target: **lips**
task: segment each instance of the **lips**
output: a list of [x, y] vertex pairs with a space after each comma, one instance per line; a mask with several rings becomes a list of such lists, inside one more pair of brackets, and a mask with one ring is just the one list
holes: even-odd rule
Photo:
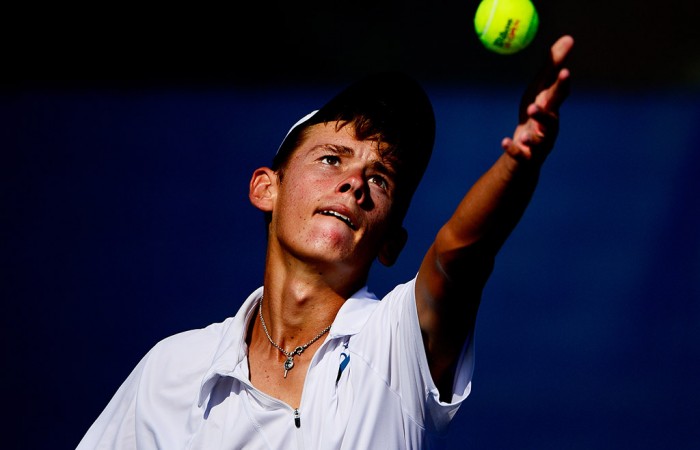
[[343, 222], [347, 225], [353, 230], [357, 230], [357, 227], [353, 221], [350, 217], [335, 210], [328, 209], [319, 211], [320, 214], [327, 216], [335, 217]]

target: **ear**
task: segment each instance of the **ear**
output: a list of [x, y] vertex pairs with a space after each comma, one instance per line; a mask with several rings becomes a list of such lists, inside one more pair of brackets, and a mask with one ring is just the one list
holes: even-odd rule
[[272, 169], [265, 167], [254, 170], [249, 187], [249, 198], [252, 204], [263, 212], [270, 212], [272, 211], [277, 191], [277, 175]]
[[388, 233], [388, 237], [379, 252], [378, 257], [379, 262], [388, 267], [392, 266], [397, 260], [399, 255], [407, 242], [408, 236], [406, 229], [399, 226], [397, 230]]

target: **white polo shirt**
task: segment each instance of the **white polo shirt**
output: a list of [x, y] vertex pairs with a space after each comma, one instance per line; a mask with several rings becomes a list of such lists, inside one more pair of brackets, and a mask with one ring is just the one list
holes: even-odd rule
[[430, 375], [417, 318], [414, 291], [415, 279], [397, 287], [381, 301], [364, 288], [347, 300], [338, 313], [326, 339], [313, 357], [306, 378], [298, 410], [256, 389], [250, 382], [245, 335], [249, 321], [256, 316], [256, 305], [262, 293], [262, 287], [251, 294], [234, 317], [202, 329], [183, 332], [160, 341], [139, 363], [83, 438], [78, 449], [317, 449], [437, 449], [448, 424], [470, 391], [473, 366], [473, 333], [465, 345], [458, 364], [451, 403], [440, 402], [439, 393]]

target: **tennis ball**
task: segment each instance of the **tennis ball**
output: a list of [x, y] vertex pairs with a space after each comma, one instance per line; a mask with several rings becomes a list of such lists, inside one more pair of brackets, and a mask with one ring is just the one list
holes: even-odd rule
[[513, 54], [527, 47], [533, 39], [538, 29], [539, 19], [537, 11], [530, 0], [482, 0], [478, 6], [474, 18], [474, 24], [476, 32], [484, 46], [488, 49], [500, 54]]

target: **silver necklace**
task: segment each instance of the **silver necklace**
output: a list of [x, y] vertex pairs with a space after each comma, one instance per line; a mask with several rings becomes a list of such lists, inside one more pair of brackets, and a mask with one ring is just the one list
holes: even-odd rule
[[259, 315], [262, 327], [270, 343], [287, 357], [284, 363], [284, 378], [286, 378], [288, 371], [294, 367], [294, 356], [299, 355], [307, 348], [315, 342], [330, 330], [332, 324], [325, 328], [311, 340], [302, 346], [298, 346], [289, 352], [285, 351], [283, 348], [273, 341], [269, 333], [262, 315], [262, 305], [263, 297], [261, 297], [259, 304]]

